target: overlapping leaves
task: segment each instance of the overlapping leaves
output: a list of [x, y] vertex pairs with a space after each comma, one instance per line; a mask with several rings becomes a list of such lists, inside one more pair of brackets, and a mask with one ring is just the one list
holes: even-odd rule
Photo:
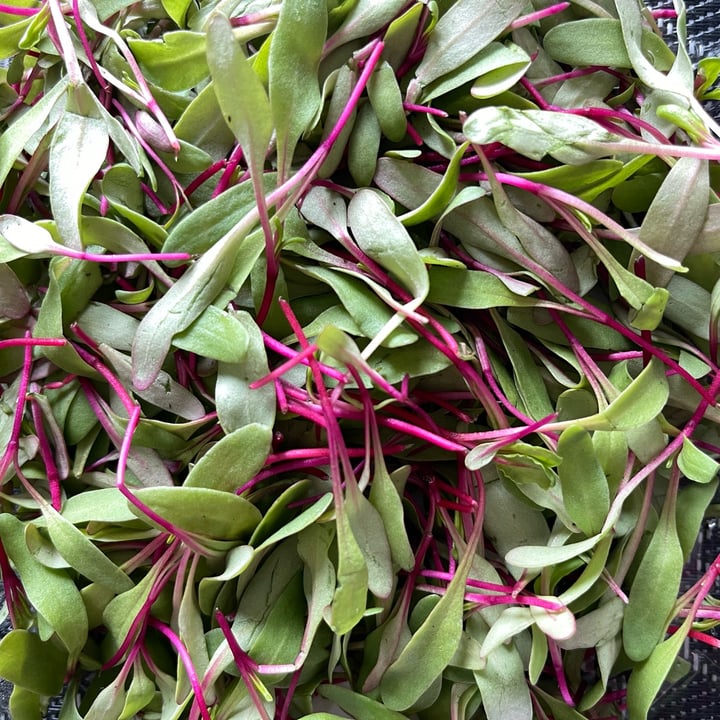
[[[16, 1], [2, 8], [0, 91], [0, 404], [0, 568], [12, 630], [0, 643], [0, 674], [15, 683], [10, 709], [16, 718], [40, 718], [46, 700], [68, 680], [63, 717], [335, 718], [319, 698], [357, 719], [592, 717], [616, 712], [607, 688], [612, 674], [630, 671], [627, 702], [633, 717], [644, 718], [694, 623], [720, 618], [708, 593], [717, 570], [679, 600], [680, 573], [718, 485], [718, 331], [717, 126], [696, 99], [713, 97], [714, 60], [704, 60], [705, 82], [695, 82], [684, 47], [684, 8], [677, 2], [680, 50], [675, 57], [632, 2], [559, 4], [526, 16], [526, 2], [399, 2], [163, 3], [78, 2], [69, 14], [54, 0], [44, 7]], [[92, 675], [78, 705], [75, 690]]]

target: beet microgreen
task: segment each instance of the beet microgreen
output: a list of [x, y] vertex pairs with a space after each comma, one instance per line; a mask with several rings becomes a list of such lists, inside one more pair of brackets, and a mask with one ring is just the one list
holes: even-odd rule
[[[338, 718], [324, 703], [357, 717], [548, 718], [646, 717], [686, 637], [717, 647], [708, 631], [720, 618], [711, 590], [720, 564], [680, 595], [680, 575], [719, 484], [717, 172], [720, 127], [700, 103], [715, 96], [716, 59], [704, 58], [696, 81], [685, 49], [685, 7], [643, 13], [635, 1], [557, 3], [535, 10], [523, 2], [281, 2], [259, 10], [250, 3], [49, 1], [47, 6], [2, 5], [0, 88], [0, 569], [12, 631], [2, 640], [0, 674], [16, 683], [11, 707], [40, 709], [65, 680], [67, 717]], [[672, 54], [653, 21], [671, 14], [677, 20], [678, 51]], [[610, 679], [629, 675], [626, 689], [607, 691]], [[81, 700], [74, 691], [86, 675], [95, 675]]]

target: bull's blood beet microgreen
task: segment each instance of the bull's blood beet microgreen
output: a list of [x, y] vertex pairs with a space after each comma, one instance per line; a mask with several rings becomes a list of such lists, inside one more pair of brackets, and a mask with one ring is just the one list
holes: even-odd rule
[[[0, 413], [0, 570], [11, 629], [0, 642], [0, 675], [12, 681], [11, 716], [39, 719], [50, 696], [64, 691], [62, 718], [460, 719], [645, 718], [686, 637], [719, 647], [710, 630], [720, 619], [712, 591], [720, 560], [691, 588], [680, 590], [681, 573], [717, 489], [720, 297], [719, 127], [701, 105], [716, 97], [720, 60], [705, 58], [695, 74], [685, 48], [684, 3], [651, 12], [633, 0], [576, 0], [552, 4], [522, 0], [318, 0], [246, 1], [10, 0], [0, 5], [0, 372], [4, 413]], [[655, 23], [671, 16], [677, 29], [678, 52], [670, 52]]]

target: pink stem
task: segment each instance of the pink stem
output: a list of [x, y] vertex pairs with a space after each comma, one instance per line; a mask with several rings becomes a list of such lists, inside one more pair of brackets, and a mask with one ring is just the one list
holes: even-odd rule
[[29, 17], [33, 16], [39, 13], [42, 8], [17, 7], [12, 5], [0, 4], [0, 13], [3, 13], [13, 15]]
[[10, 465], [14, 463], [16, 459], [22, 425], [23, 417], [26, 405], [28, 385], [29, 385], [32, 367], [32, 344], [27, 343], [25, 347], [23, 362], [23, 366], [18, 387], [18, 393], [11, 431], [10, 437], [7, 445], [0, 460], [0, 486], [2, 485], [3, 479]]
[[60, 513], [62, 507], [60, 478], [57, 467], [47, 435], [45, 431], [41, 409], [37, 402], [31, 402], [30, 406], [33, 419], [34, 429], [38, 439], [38, 450], [45, 467], [51, 498], [52, 507]]
[[438, 108], [434, 108], [427, 106], [404, 102], [403, 107], [406, 111], [423, 113], [445, 118], [448, 117], [448, 113]]
[[514, 30], [527, 25], [532, 24], [552, 15], [559, 13], [570, 7], [571, 3], [569, 2], [560, 2], [543, 9], [533, 12], [518, 18], [510, 24], [509, 29]]
[[27, 335], [25, 337], [19, 338], [12, 338], [0, 340], [0, 350], [10, 347], [28, 346], [32, 347], [37, 346], [62, 346], [66, 344], [67, 340], [64, 338], [34, 338]]
[[72, 0], [72, 12], [75, 23], [75, 28], [88, 61], [100, 86], [103, 91], [108, 92], [110, 88], [108, 84], [101, 73], [88, 39], [80, 14], [78, 0]]
[[250, 389], [256, 389], [274, 381], [299, 364], [306, 364], [309, 357], [315, 353], [318, 349], [317, 345], [312, 344], [299, 352], [293, 357], [273, 370], [262, 378], [253, 382], [249, 385]]
[[239, 645], [223, 613], [217, 608], [215, 612], [215, 617], [221, 629], [230, 649], [238, 669], [245, 684], [247, 690], [257, 710], [261, 720], [270, 720], [269, 716], [261, 699], [258, 694], [257, 689], [250, 674], [256, 670], [257, 666]]
[[203, 690], [191, 658], [183, 642], [169, 626], [159, 621], [151, 616], [148, 621], [148, 626], [153, 627], [165, 636], [173, 646], [181, 660], [188, 676], [194, 695], [194, 701], [200, 712], [204, 720], [211, 720], [211, 716], [209, 712], [207, 703], [205, 700]]

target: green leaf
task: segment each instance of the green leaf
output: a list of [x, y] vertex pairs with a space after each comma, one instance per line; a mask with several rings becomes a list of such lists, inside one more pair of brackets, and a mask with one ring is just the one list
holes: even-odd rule
[[33, 17], [27, 17], [5, 25], [5, 18], [3, 18], [3, 25], [0, 29], [0, 53], [4, 58], [12, 56], [18, 49], [19, 44], [26, 33], [32, 24], [34, 19]]
[[[638, 234], [639, 240], [655, 250], [682, 263], [697, 241], [704, 223], [707, 212], [709, 195], [709, 178], [707, 161], [687, 157], [678, 159], [670, 170], [653, 200], [644, 218]], [[648, 259], [645, 266], [646, 278], [653, 286], [665, 287], [675, 272], [662, 266]], [[637, 258], [638, 254], [635, 250], [632, 256]]]
[[442, 16], [430, 34], [426, 51], [421, 62], [416, 71], [416, 79], [422, 86], [426, 86], [437, 79], [455, 70], [493, 41], [518, 17], [525, 7], [523, 0], [512, 0], [496, 5], [490, 10], [484, 0], [457, 0]]
[[539, 222], [517, 208], [501, 183], [497, 181], [494, 173], [485, 160], [492, 197], [500, 223], [516, 236], [526, 254], [542, 268], [549, 271], [564, 285], [576, 292], [579, 290], [579, 282], [574, 264], [568, 251], [555, 235]]
[[[375, 446], [375, 464], [369, 499], [382, 518], [394, 563], [405, 570], [411, 570], [415, 562], [413, 550], [410, 544], [405, 526], [403, 507], [401, 497], [396, 486], [387, 470], [382, 453], [379, 441]], [[406, 480], [411, 468], [407, 466], [403, 466], [394, 472], [393, 476], [397, 479]]]
[[561, 434], [558, 445], [558, 453], [563, 458], [558, 467], [558, 474], [561, 484], [564, 502], [568, 513], [578, 527], [589, 537], [602, 529], [610, 504], [610, 497], [607, 479], [598, 459], [595, 454], [592, 439], [589, 433], [579, 426], [571, 426]]
[[665, 365], [654, 357], [635, 379], [619, 394], [603, 412], [573, 421], [587, 430], [623, 430], [628, 431], [639, 428], [653, 420], [665, 408], [669, 395], [669, 387], [665, 372]]
[[[624, 68], [632, 68], [632, 62], [625, 45], [621, 23], [618, 19], [596, 17], [559, 23], [545, 34], [543, 46], [554, 60], [574, 66], [590, 66], [594, 65]], [[670, 68], [675, 58], [672, 52], [661, 38], [649, 29], [642, 28], [640, 34], [643, 54], [650, 59], [657, 69], [664, 71]]]
[[184, 483], [184, 487], [198, 487], [233, 492], [243, 485], [261, 469], [271, 449], [272, 431], [269, 427], [255, 423], [251, 423], [234, 431], [224, 437], [210, 448], [191, 469]]
[[478, 98], [489, 98], [494, 97], [514, 86], [525, 73], [530, 64], [531, 60], [525, 51], [513, 43], [492, 42], [462, 65], [434, 81], [421, 92], [420, 99], [425, 102], [448, 93], [473, 80], [475, 80], [470, 90], [472, 96]]
[[278, 172], [281, 179], [288, 177], [296, 145], [301, 135], [309, 129], [309, 125], [315, 116], [320, 103], [318, 70], [327, 30], [327, 8], [325, 4], [309, 0], [286, 0], [282, 3], [277, 25], [271, 37], [269, 60], [269, 92], [273, 123], [276, 130], [278, 153]]
[[0, 535], [3, 545], [19, 576], [29, 601], [48, 625], [58, 636], [67, 649], [72, 662], [78, 657], [86, 643], [88, 634], [87, 612], [74, 580], [64, 571], [47, 568], [42, 565], [30, 554], [24, 539], [23, 523], [12, 515], [3, 512], [0, 516]]
[[155, 683], [144, 673], [141, 663], [135, 663], [133, 667], [133, 676], [125, 698], [125, 704], [118, 720], [129, 720], [137, 715], [141, 711], [148, 706], [155, 696]]
[[340, 27], [328, 39], [325, 50], [328, 53], [343, 44], [373, 34], [391, 22], [408, 4], [403, 0], [385, 0], [380, 3], [375, 0], [357, 0], [352, 6]]
[[528, 414], [537, 420], [552, 414], [554, 409], [550, 401], [545, 384], [542, 379], [539, 369], [533, 359], [527, 344], [518, 333], [496, 316], [495, 320], [514, 372], [515, 379], [520, 397]]
[[49, 155], [50, 189], [50, 201], [60, 237], [66, 246], [79, 250], [83, 247], [80, 231], [80, 217], [83, 198], [90, 183], [105, 160], [109, 142], [108, 130], [102, 120], [86, 116], [66, 110], [55, 129]]
[[524, 295], [511, 291], [506, 284], [495, 275], [483, 271], [438, 267], [430, 267], [428, 271], [430, 278], [430, 290], [427, 298], [428, 302], [475, 310], [485, 310], [489, 308], [514, 306], [523, 307], [530, 307], [537, 305], [538, 301], [527, 296], [538, 290], [531, 284], [517, 285], [518, 289], [523, 289]]
[[354, 479], [347, 481], [347, 495], [343, 506], [354, 538], [363, 556], [367, 570], [368, 588], [378, 598], [388, 598], [392, 591], [395, 575], [393, 568], [390, 547], [381, 514], [359, 490]]
[[[391, 21], [384, 35], [385, 46], [382, 56], [397, 71], [405, 59], [415, 40], [418, 27], [423, 15], [424, 8], [421, 4], [415, 3], [405, 12]], [[379, 10], [382, 6], [375, 4], [371, 6], [373, 10]]]
[[187, 107], [175, 124], [173, 129], [179, 140], [185, 140], [208, 153], [215, 160], [222, 158], [228, 153], [234, 140], [234, 136], [224, 119], [215, 90], [214, 82], [210, 81], [207, 86], [202, 89]]
[[[499, 554], [506, 555], [514, 548], [518, 549], [528, 545], [543, 545], [548, 542], [550, 532], [545, 517], [540, 509], [532, 506], [514, 493], [501, 481], [493, 481], [486, 486], [486, 512], [484, 522], [486, 534]], [[512, 573], [520, 576], [520, 570], [516, 567], [510, 567]], [[520, 563], [511, 563], [517, 567]]]
[[67, 654], [51, 642], [44, 642], [38, 634], [22, 629], [12, 629], [0, 641], [0, 677], [24, 689], [39, 695], [48, 696], [56, 695], [61, 690], [68, 660]]
[[126, 693], [124, 680], [124, 676], [118, 675], [115, 679], [101, 690], [95, 698], [84, 716], [86, 720], [116, 720], [121, 714], [126, 702]]
[[[201, 678], [206, 671], [209, 663], [208, 647], [206, 643], [204, 619], [200, 612], [198, 605], [197, 590], [195, 582], [196, 572], [196, 566], [192, 565], [188, 574], [178, 609], [176, 605], [178, 634], [181, 638], [187, 650], [195, 670]], [[175, 694], [179, 699], [192, 692], [192, 687], [187, 676], [187, 671], [182, 660], [178, 657], [178, 687]], [[140, 680], [146, 679], [144, 673], [139, 673]], [[139, 675], [135, 674], [132, 684]], [[150, 680], [150, 686], [155, 685]]]
[[128, 509], [125, 497], [115, 488], [93, 488], [69, 497], [62, 507], [62, 516], [68, 521], [74, 524], [84, 524], [92, 521], [106, 523], [120, 523], [133, 521], [137, 517]]
[[257, 557], [253, 547], [246, 545], [238, 545], [229, 550], [224, 560], [225, 564], [224, 570], [220, 574], [201, 578], [198, 587], [198, 599], [201, 610], [207, 615], [211, 615], [216, 604], [216, 599], [221, 589], [232, 586], [232, 581], [253, 566], [253, 560]]
[[252, 423], [257, 423], [268, 428], [274, 427], [276, 408], [275, 386], [272, 382], [255, 389], [248, 386], [270, 373], [261, 331], [248, 313], [236, 312], [232, 315], [244, 328], [248, 338], [248, 348], [242, 361], [237, 363], [221, 362], [218, 366], [218, 374], [215, 391], [215, 396], [218, 419], [224, 431], [228, 434]]
[[463, 549], [463, 554], [452, 578], [443, 595], [429, 613], [382, 677], [380, 691], [384, 704], [392, 710], [405, 710], [415, 704], [436, 682], [455, 654], [461, 641], [463, 626], [463, 606], [466, 582], [472, 568], [481, 527], [476, 524]]
[[663, 511], [649, 544], [642, 557], [629, 592], [623, 625], [623, 646], [629, 658], [637, 662], [647, 659], [662, 639], [670, 619], [670, 614], [678, 596], [683, 564], [683, 554], [677, 533], [674, 504], [668, 501], [669, 495], [663, 507]]
[[7, 705], [10, 716], [16, 720], [42, 720], [43, 716], [43, 699], [40, 695], [14, 684], [10, 694]]
[[471, 89], [471, 95], [476, 98], [491, 98], [513, 87], [522, 77], [531, 64], [531, 58], [518, 46], [512, 43], [497, 45], [493, 43], [483, 51], [485, 62], [479, 68], [478, 77]]
[[332, 601], [336, 582], [335, 569], [329, 558], [328, 554], [333, 538], [333, 534], [328, 527], [316, 523], [310, 525], [301, 532], [298, 538], [297, 549], [299, 556], [305, 564], [303, 576], [303, 586], [308, 609], [306, 628], [300, 653], [307, 655], [320, 625], [323, 620], [323, 614]]
[[239, 220], [187, 271], [149, 311], [141, 321], [133, 345], [133, 385], [141, 391], [150, 386], [160, 370], [175, 335], [187, 329], [218, 296], [229, 281], [241, 283], [250, 273], [255, 262], [264, 248], [264, 238], [261, 233], [247, 236], [256, 223], [256, 216], [249, 214]]
[[[250, 539], [251, 544], [261, 543], [257, 546], [258, 552], [298, 533], [309, 527], [325, 514], [332, 503], [332, 493], [326, 493], [296, 516], [291, 511], [288, 505], [300, 499], [308, 489], [309, 481], [300, 481], [281, 494], [266, 513]], [[285, 522], [273, 532], [267, 532], [279, 521]]]
[[[206, 414], [203, 406], [199, 399], [186, 388], [173, 379], [169, 374], [161, 370], [150, 386], [143, 390], [136, 390], [135, 393], [144, 400], [177, 416], [190, 421], [200, 419]], [[129, 386], [132, 380], [132, 366], [130, 357], [108, 346], [100, 345], [99, 348], [121, 380]]]
[[488, 106], [475, 111], [464, 123], [463, 132], [470, 141], [481, 145], [499, 142], [534, 160], [542, 160], [547, 154], [563, 163], [571, 165], [579, 165], [615, 152], [603, 149], [603, 143], [620, 141], [620, 137], [606, 130], [593, 120], [577, 115], [539, 110], [518, 110], [505, 106]]
[[230, 363], [238, 363], [242, 361], [246, 353], [249, 342], [247, 331], [242, 323], [234, 316], [216, 307], [211, 305], [186, 329], [173, 337], [172, 342], [174, 346], [195, 354]]
[[515, 720], [531, 720], [534, 716], [529, 689], [525, 679], [525, 668], [519, 653], [513, 643], [499, 645], [488, 655], [484, 669], [474, 671], [473, 675], [482, 697], [483, 708], [488, 720], [506, 720], [511, 717]]
[[348, 168], [355, 182], [358, 187], [365, 187], [369, 186], [375, 173], [381, 138], [381, 128], [374, 110], [370, 103], [364, 103], [359, 108], [348, 143]]
[[678, 456], [678, 466], [685, 477], [700, 483], [710, 483], [716, 476], [720, 468], [720, 464], [701, 451], [686, 437], [683, 440], [682, 450]]
[[50, 233], [44, 228], [18, 215], [5, 214], [0, 216], [0, 236], [4, 242], [0, 250], [0, 257], [4, 263], [29, 255], [50, 255], [62, 253], [63, 247], [54, 241]]
[[68, 85], [67, 79], [58, 82], [27, 110], [22, 117], [22, 122], [15, 122], [5, 129], [0, 136], [0, 186], [4, 186], [8, 175], [26, 145], [31, 139], [44, 125], [56, 105], [67, 89]]
[[627, 692], [627, 709], [630, 716], [638, 720], [646, 720], [651, 705], [657, 696], [664, 681], [672, 667], [691, 627], [693, 617], [689, 615], [678, 631], [655, 647], [647, 659], [634, 668], [629, 678]]
[[[163, 245], [163, 252], [186, 252], [193, 255], [199, 255], [205, 252], [224, 237], [236, 224], [238, 218], [247, 215], [255, 206], [255, 198], [252, 184], [249, 180], [233, 186], [214, 198], [205, 203], [183, 218], [173, 227]], [[264, 191], [269, 191], [275, 183], [274, 173], [263, 174]]]
[[517, 174], [521, 177], [554, 187], [587, 198], [584, 194], [599, 184], [617, 177], [624, 166], [622, 162], [618, 160], [599, 159], [579, 166], [573, 165], [562, 165], [542, 170]]
[[382, 267], [395, 276], [420, 301], [424, 300], [429, 290], [429, 279], [426, 267], [418, 253], [414, 243], [402, 224], [376, 192], [368, 189], [358, 191], [353, 197], [348, 208], [349, 225], [360, 248]]
[[[219, 105], [227, 125], [231, 128], [241, 147], [254, 175], [260, 174], [266, 152], [273, 129], [268, 96], [262, 83], [234, 38], [229, 20], [217, 11], [211, 15], [207, 24], [207, 59]], [[228, 82], [229, 77], [233, 79], [232, 83]]]
[[199, 84], [210, 75], [206, 59], [206, 36], [202, 33], [181, 30], [165, 32], [160, 40], [146, 40], [132, 37], [128, 38], [128, 43], [134, 55], [144, 68], [149, 79], [160, 86], [165, 90], [173, 92], [186, 90]]
[[364, 614], [366, 607], [368, 584], [368, 569], [363, 555], [353, 534], [347, 515], [341, 506], [337, 509], [336, 532], [338, 559], [336, 575], [337, 585], [326, 621], [337, 635], [344, 635], [352, 630]]
[[518, 546], [506, 553], [505, 558], [507, 563], [520, 567], [538, 571], [550, 565], [556, 565], [578, 556], [590, 550], [597, 545], [602, 536], [598, 534], [585, 540], [558, 546]]
[[0, 263], [0, 316], [14, 320], [18, 320], [24, 317], [30, 311], [31, 305], [23, 285], [13, 270], [6, 263]]
[[435, 681], [450, 662], [458, 647], [462, 632], [462, 610], [465, 579], [462, 575], [456, 574], [440, 601], [435, 605], [426, 619], [384, 674], [380, 686], [381, 696], [385, 705], [394, 710], [405, 710], [413, 705]]
[[[357, 80], [357, 71], [346, 64], [341, 66], [334, 76], [334, 85], [328, 108], [325, 117], [321, 142], [327, 141], [335, 126], [345, 112]], [[353, 130], [357, 111], [355, 106], [351, 106], [351, 111], [340, 133], [328, 150], [326, 155], [318, 170], [318, 176], [322, 178], [329, 178], [338, 168], [344, 156], [345, 149]]]
[[[139, 488], [133, 491], [136, 497], [165, 520], [181, 530], [212, 538], [226, 540], [235, 540], [249, 535], [260, 520], [261, 515], [258, 509], [248, 501], [232, 493], [201, 487], [172, 486]], [[132, 504], [130, 509], [145, 520], [145, 515]]]
[[669, 294], [664, 314], [665, 319], [677, 324], [683, 329], [704, 340], [709, 339], [710, 314], [712, 295], [703, 287], [686, 277], [676, 274], [670, 280], [667, 287]]
[[185, 15], [193, 0], [162, 0], [162, 4], [164, 8], [173, 21], [180, 27], [182, 28], [185, 23]]
[[454, 154], [441, 181], [433, 192], [421, 205], [398, 218], [404, 226], [412, 226], [426, 221], [442, 213], [450, 202], [455, 194], [457, 187], [461, 161], [469, 143], [462, 143]]
[[393, 68], [387, 61], [383, 61], [375, 69], [368, 82], [367, 91], [370, 103], [378, 120], [383, 134], [390, 140], [394, 142], [399, 142], [405, 137], [407, 122], [403, 105], [401, 92]]
[[[295, 604], [294, 612], [289, 608], [291, 618], [304, 613], [302, 598], [301, 563], [295, 550], [296, 542], [295, 538], [291, 538], [275, 548], [252, 575], [248, 574], [243, 585], [238, 591], [241, 596], [232, 626], [233, 632], [242, 647], [247, 647], [251, 652], [253, 644], [273, 613], [275, 607], [288, 591]], [[283, 641], [278, 633], [276, 644], [282, 645]], [[292, 662], [293, 657], [288, 657], [280, 662]], [[302, 634], [302, 621], [298, 625]], [[286, 610], [279, 610], [283, 615]]]
[[[302, 272], [325, 283], [331, 287], [341, 302], [364, 335], [370, 339], [377, 337], [381, 330], [392, 319], [393, 315], [384, 302], [364, 284], [360, 282], [352, 276], [329, 268], [317, 267], [301, 267]], [[384, 347], [394, 348], [414, 343], [418, 337], [416, 333], [408, 328], [401, 326], [393, 330], [381, 343]]]
[[619, 597], [613, 597], [601, 604], [595, 609], [584, 615], [577, 620], [575, 633], [570, 637], [560, 641], [559, 645], [566, 650], [582, 648], [592, 648], [611, 640], [620, 633], [624, 615], [625, 604]]
[[365, 695], [357, 693], [348, 688], [337, 685], [322, 684], [318, 689], [320, 695], [352, 715], [357, 720], [405, 720], [406, 715], [387, 708], [381, 703]]
[[124, 592], [133, 587], [133, 583], [128, 576], [99, 549], [92, 543], [90, 539], [62, 515], [49, 506], [43, 509], [43, 514], [48, 532], [55, 548], [73, 568], [92, 581], [109, 588], [118, 593]]

